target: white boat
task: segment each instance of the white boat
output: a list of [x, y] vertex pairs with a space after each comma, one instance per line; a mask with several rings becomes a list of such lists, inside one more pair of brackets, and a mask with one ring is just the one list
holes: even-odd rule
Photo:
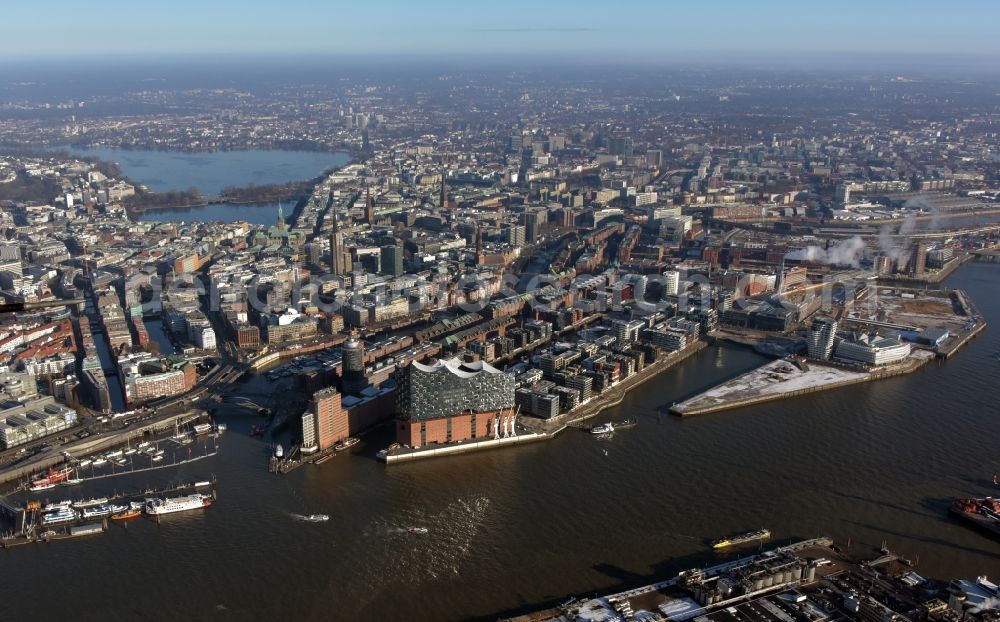
[[608, 423], [598, 425], [591, 428], [590, 432], [593, 434], [605, 434], [614, 432], [614, 427], [612, 423], [608, 422]]
[[348, 448], [352, 447], [358, 443], [361, 439], [354, 437], [349, 437], [335, 444], [334, 449], [337, 451], [341, 451]]
[[108, 458], [116, 458], [120, 457], [124, 454], [123, 450], [119, 449], [106, 454], [104, 455]]
[[37, 492], [47, 490], [55, 487], [56, 484], [46, 481], [36, 481], [31, 485], [29, 490], [33, 492]]
[[79, 467], [85, 467], [89, 466], [94, 462], [90, 459], [84, 459], [79, 462]]
[[83, 519], [100, 518], [109, 516], [112, 512], [111, 507], [105, 504], [103, 504], [85, 508], [81, 511], [81, 516]]
[[44, 512], [50, 512], [60, 510], [71, 509], [72, 502], [67, 500], [63, 500], [65, 501], [51, 502], [46, 504], [44, 508]]
[[301, 520], [308, 522], [325, 522], [329, 520], [329, 516], [324, 514], [310, 514], [310, 515], [301, 516]]
[[78, 517], [77, 512], [69, 508], [65, 508], [43, 514], [41, 518], [41, 523], [44, 525], [50, 525], [76, 521]]
[[131, 501], [128, 505], [128, 509], [132, 511], [137, 511], [137, 510], [141, 511], [145, 506], [145, 502], [139, 501]]
[[210, 506], [214, 500], [212, 496], [195, 493], [189, 495], [171, 498], [156, 498], [147, 500], [145, 507], [146, 513], [152, 515], [158, 515], [192, 510]]
[[107, 504], [109, 500], [105, 497], [101, 497], [88, 500], [84, 500], [78, 501], [72, 503], [73, 507], [78, 509], [92, 507], [100, 505]]
[[154, 462], [158, 462], [163, 460], [163, 455], [158, 454], [153, 456], [152, 456], [151, 460]]
[[124, 512], [130, 508], [127, 504], [110, 504], [110, 508], [111, 512], [115, 514], [119, 513]]
[[274, 456], [277, 458], [283, 458], [284, 454], [284, 452], [283, 448], [281, 444], [279, 444], [275, 447]]
[[62, 481], [62, 485], [67, 486], [82, 484], [84, 480], [80, 478], [73, 478]]
[[125, 450], [125, 455], [131, 455], [136, 454], [138, 450], [135, 448], [129, 448]]
[[406, 530], [410, 533], [419, 534], [426, 534], [430, 531], [425, 527], [411, 527]]
[[95, 466], [99, 466], [103, 465], [107, 463], [107, 459], [103, 457], [99, 457], [93, 460], [93, 465]]

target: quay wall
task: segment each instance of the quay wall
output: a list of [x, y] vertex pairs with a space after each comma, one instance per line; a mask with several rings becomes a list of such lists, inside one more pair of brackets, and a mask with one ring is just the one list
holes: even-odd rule
[[384, 460], [388, 464], [411, 461], [420, 459], [450, 455], [523, 444], [552, 438], [552, 434], [538, 433], [529, 433], [521, 435], [510, 437], [434, 447], [430, 446], [407, 452], [387, 455]]

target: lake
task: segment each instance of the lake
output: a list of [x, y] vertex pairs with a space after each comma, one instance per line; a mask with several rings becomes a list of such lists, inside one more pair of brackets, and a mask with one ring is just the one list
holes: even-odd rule
[[288, 151], [284, 150], [238, 151], [224, 151], [197, 153], [99, 148], [81, 149], [65, 147], [70, 152], [77, 155], [94, 156], [104, 160], [118, 163], [125, 175], [155, 191], [184, 190], [195, 186], [203, 195], [217, 195], [227, 186], [245, 187], [250, 184], [261, 185], [307, 180], [316, 177], [326, 170], [343, 166], [351, 161], [350, 153], [339, 152]]

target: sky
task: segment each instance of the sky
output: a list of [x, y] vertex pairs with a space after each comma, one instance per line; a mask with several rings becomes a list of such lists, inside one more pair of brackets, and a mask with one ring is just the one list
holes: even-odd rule
[[945, 3], [922, 0], [701, 0], [506, 0], [500, 1], [468, 0], [266, 0], [90, 0], [86, 1], [47, 0], [43, 3], [11, 2], [4, 7], [0, 29], [0, 60], [112, 57], [157, 57], [187, 55], [279, 55], [478, 56], [626, 60], [718, 59], [755, 56], [863, 54], [1000, 57], [1000, 39], [994, 30], [1000, 22], [1000, 0], [955, 0]]

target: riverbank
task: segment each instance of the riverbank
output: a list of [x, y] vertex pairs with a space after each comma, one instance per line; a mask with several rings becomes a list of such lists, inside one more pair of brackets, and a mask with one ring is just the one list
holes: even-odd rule
[[397, 448], [379, 455], [380, 459], [388, 464], [497, 448], [550, 439], [568, 428], [575, 428], [578, 424], [620, 404], [629, 391], [680, 363], [709, 346], [707, 342], [699, 340], [682, 350], [666, 354], [653, 363], [569, 412], [546, 420], [533, 417], [523, 417], [517, 421], [526, 431], [509, 437], [440, 445], [430, 445], [418, 448]]
[[842, 366], [836, 366], [809, 361], [792, 362], [782, 359], [770, 362], [752, 371], [721, 384], [671, 407], [670, 413], [683, 417], [707, 414], [844, 387], [852, 385], [911, 373], [923, 367], [935, 357], [934, 353], [918, 349], [903, 363], [869, 371], [864, 371]]

